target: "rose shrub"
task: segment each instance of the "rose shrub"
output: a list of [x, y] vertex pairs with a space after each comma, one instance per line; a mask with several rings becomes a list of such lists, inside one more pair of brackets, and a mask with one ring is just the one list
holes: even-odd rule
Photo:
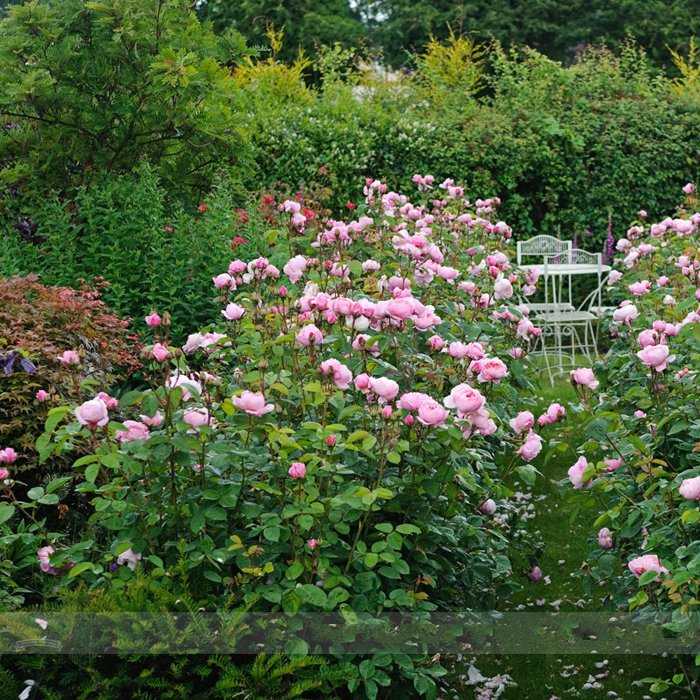
[[[492, 518], [507, 490], [503, 480], [514, 472], [531, 484], [537, 472], [529, 463], [543, 448], [538, 429], [561, 419], [565, 409], [555, 404], [538, 421], [526, 410], [530, 386], [524, 372], [529, 347], [540, 334], [518, 301], [534, 291], [534, 280], [513, 269], [509, 258], [511, 229], [496, 217], [497, 199], [468, 201], [459, 185], [420, 177], [417, 203], [369, 179], [354, 221], [317, 221], [293, 199], [279, 206], [276, 225], [285, 232], [270, 256], [224, 263], [213, 283], [220, 296], [221, 317], [176, 348], [161, 308], [144, 319], [153, 342], [142, 351], [150, 388], [124, 393], [119, 402], [104, 394], [50, 410], [40, 458], [74, 457], [73, 489], [91, 502], [84, 533], [48, 532], [43, 524], [47, 509], [60, 506], [55, 484], [30, 490], [25, 501], [16, 500], [10, 468], [0, 518], [11, 531], [2, 541], [36, 544], [40, 561], [14, 570], [14, 585], [27, 586], [42, 568], [45, 585], [67, 589], [79, 583], [91, 590], [121, 589], [144, 571], [156, 579], [178, 571], [206, 607], [282, 611], [338, 611], [349, 616], [362, 612], [494, 609], [520, 584], [513, 580], [505, 518]], [[433, 695], [441, 667], [429, 658], [374, 659], [348, 682], [351, 693], [361, 685], [370, 698], [389, 682], [392, 663], [419, 693]]]
[[[685, 186], [686, 202], [673, 216], [650, 225], [644, 221], [645, 213], [615, 245], [620, 254], [610, 275], [609, 288], [618, 305], [608, 326], [614, 342], [606, 359], [595, 367], [595, 382], [577, 386], [586, 423], [587, 441], [581, 447], [584, 454], [569, 471], [570, 482], [583, 493], [578, 498], [591, 499], [597, 491], [607, 505], [593, 525], [598, 546], [588, 559], [588, 583], [609, 583], [607, 601], [612, 608], [628, 607], [652, 616], [658, 612], [665, 614], [666, 629], [672, 632], [697, 628], [700, 573], [698, 486], [700, 471], [700, 408], [697, 386], [700, 363], [700, 213], [691, 213], [697, 204], [694, 185]], [[682, 673], [679, 679], [654, 681], [653, 689], [661, 693], [671, 684], [683, 683]]]

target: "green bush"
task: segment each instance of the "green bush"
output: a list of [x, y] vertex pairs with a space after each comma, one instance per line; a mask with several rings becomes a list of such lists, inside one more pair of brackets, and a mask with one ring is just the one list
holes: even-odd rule
[[149, 159], [173, 188], [190, 194], [207, 187], [216, 168], [240, 165], [245, 152], [235, 108], [235, 86], [227, 66], [240, 60], [247, 51], [242, 36], [232, 31], [218, 38], [208, 25], [199, 24], [190, 3], [179, 0], [107, 0], [100, 2], [64, 0], [48, 3], [34, 1], [8, 8], [8, 16], [0, 22], [0, 114], [5, 127], [0, 131], [0, 183], [45, 191], [47, 185], [63, 192], [105, 172], [120, 173], [131, 170], [143, 156]]

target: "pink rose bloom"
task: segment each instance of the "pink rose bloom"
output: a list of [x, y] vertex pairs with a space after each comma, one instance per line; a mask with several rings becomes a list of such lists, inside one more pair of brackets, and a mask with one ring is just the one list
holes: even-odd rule
[[548, 424], [556, 422], [562, 417], [566, 416], [566, 409], [558, 403], [552, 403], [547, 409], [545, 413], [538, 418], [538, 425], [542, 426]]
[[441, 350], [445, 343], [444, 339], [437, 335], [433, 335], [427, 341], [429, 346], [431, 350], [436, 351]]
[[171, 389], [179, 387], [183, 390], [183, 400], [187, 401], [194, 397], [188, 390], [188, 386], [198, 393], [196, 394], [201, 394], [202, 390], [202, 384], [191, 376], [181, 374], [170, 376], [170, 378], [166, 381], [166, 386]]
[[366, 273], [379, 271], [381, 267], [380, 263], [373, 260], [367, 260], [362, 263], [362, 270]]
[[307, 545], [310, 551], [314, 551], [318, 546], [319, 545], [319, 541], [313, 538], [311, 538], [310, 540], [309, 538]]
[[657, 345], [653, 346], [647, 346], [637, 353], [637, 357], [648, 366], [659, 372], [666, 370], [668, 362], [675, 360], [675, 356], [670, 356], [670, 348], [666, 345]]
[[479, 506], [479, 511], [487, 515], [493, 515], [497, 509], [497, 505], [493, 499], [488, 499]]
[[265, 404], [266, 400], [264, 394], [260, 392], [252, 392], [248, 390], [244, 390], [240, 397], [236, 396], [232, 397], [232, 401], [236, 407], [250, 415], [261, 417], [274, 410], [274, 404]]
[[497, 431], [496, 423], [491, 419], [487, 409], [481, 409], [478, 411], [469, 415], [468, 419], [472, 429], [467, 429], [463, 430], [464, 437], [469, 437], [473, 431], [485, 437], [491, 435]]
[[629, 325], [639, 316], [639, 312], [635, 305], [630, 303], [620, 307], [613, 312], [613, 319], [615, 323]]
[[657, 284], [659, 287], [663, 287], [667, 285], [670, 279], [666, 276], [660, 276], [657, 280]]
[[138, 440], [147, 440], [149, 437], [149, 431], [147, 426], [137, 421], [131, 420], [126, 420], [123, 424], [127, 430], [117, 431], [115, 434], [115, 439], [123, 443], [132, 442]]
[[517, 412], [516, 417], [510, 420], [509, 424], [516, 434], [520, 434], [521, 432], [528, 431], [534, 426], [534, 415], [528, 411]]
[[498, 358], [492, 358], [479, 361], [479, 367], [477, 379], [481, 382], [492, 381], [497, 384], [501, 379], [508, 375], [508, 370], [506, 365]]
[[4, 480], [8, 478], [9, 478], [10, 474], [9, 470], [5, 468], [0, 468], [0, 480]]
[[9, 464], [13, 463], [18, 459], [18, 455], [14, 449], [10, 447], [0, 450], [0, 463]]
[[700, 500], [700, 476], [684, 479], [679, 488], [679, 494], [684, 498], [688, 500], [693, 500], [695, 501]]
[[297, 255], [289, 260], [283, 267], [283, 271], [289, 278], [291, 283], [297, 283], [302, 277], [307, 268], [307, 259], [300, 255]]
[[534, 432], [530, 431], [527, 436], [525, 441], [521, 447], [517, 450], [517, 454], [521, 456], [525, 462], [530, 462], [539, 454], [542, 449], [542, 438]]
[[66, 366], [72, 365], [76, 365], [80, 363], [80, 358], [77, 352], [73, 350], [68, 350], [63, 353], [57, 357], [60, 363]]
[[290, 477], [296, 480], [303, 479], [306, 475], [306, 467], [304, 463], [300, 462], [294, 462], [291, 466], [288, 471]]
[[607, 458], [603, 460], [605, 461], [606, 466], [605, 470], [610, 472], [615, 470], [622, 466], [623, 462], [622, 458]]
[[341, 363], [336, 359], [330, 359], [321, 363], [320, 368], [322, 373], [325, 375], [331, 374], [336, 386], [340, 389], [348, 389], [353, 378], [352, 374], [348, 367]]
[[[668, 570], [661, 563], [657, 555], [651, 554], [643, 555], [631, 560], [628, 564], [629, 569], [638, 579], [647, 571], [654, 571], [659, 574], [664, 573], [669, 574]], [[660, 576], [657, 576], [656, 580], [660, 580]]]
[[392, 416], [393, 412], [393, 409], [391, 405], [385, 405], [382, 409], [381, 414], [383, 419], [388, 419]]
[[580, 368], [575, 370], [571, 370], [570, 374], [572, 382], [578, 385], [594, 389], [599, 385], [599, 381], [595, 379], [595, 376], [593, 372], [590, 368]]
[[380, 402], [392, 401], [397, 396], [399, 389], [398, 384], [394, 381], [384, 377], [378, 378], [370, 378], [370, 388], [378, 397]]
[[696, 190], [696, 186], [692, 183], [690, 182], [685, 185], [684, 185], [682, 189], [684, 193], [688, 195], [693, 194]]
[[369, 392], [371, 385], [371, 377], [365, 373], [361, 373], [355, 377], [354, 382], [356, 388], [360, 391], [364, 393]]
[[644, 418], [645, 418], [647, 414], [643, 411], [639, 410], [636, 410], [633, 415], [634, 415], [634, 417], [639, 419]]
[[234, 303], [229, 303], [224, 310], [221, 311], [222, 316], [226, 319], [230, 321], [238, 320], [246, 313], [246, 309], [244, 307]]
[[364, 350], [372, 355], [376, 357], [380, 355], [380, 350], [378, 342], [371, 342], [372, 337], [366, 334], [359, 333], [354, 339], [352, 345], [353, 349], [359, 351]]
[[184, 411], [182, 419], [183, 421], [192, 427], [201, 427], [207, 425], [209, 422], [210, 417], [206, 408], [191, 408]]
[[456, 359], [462, 359], [467, 356], [469, 351], [468, 346], [458, 341], [454, 341], [449, 344], [447, 349], [447, 353], [452, 357]]
[[51, 565], [50, 561], [51, 555], [55, 552], [54, 548], [50, 546], [45, 546], [47, 547], [40, 548], [37, 552], [41, 570], [45, 573], [56, 574], [57, 572], [56, 568]]
[[86, 426], [89, 430], [94, 430], [99, 427], [104, 427], [109, 423], [108, 408], [105, 402], [101, 398], [96, 398], [85, 402], [75, 409], [75, 415], [79, 423]]
[[49, 397], [49, 395], [45, 390], [41, 389], [37, 391], [35, 396], [37, 401], [41, 402], [45, 402]]
[[485, 358], [485, 352], [484, 348], [482, 344], [477, 342], [471, 342], [466, 345], [465, 350], [466, 356], [473, 360], [479, 360]]
[[478, 390], [465, 383], [454, 386], [451, 391], [450, 395], [444, 399], [444, 405], [448, 408], [457, 409], [459, 415], [464, 416], [481, 410], [485, 404], [485, 398]]
[[[588, 469], [588, 464], [587, 459], [582, 455], [573, 466], [568, 471], [568, 477], [574, 488], [581, 489], [584, 485], [582, 477], [584, 472]], [[589, 482], [589, 484], [593, 482]]]
[[233, 276], [234, 275], [241, 275], [247, 271], [247, 264], [241, 260], [235, 260], [230, 263], [228, 267], [228, 273]]
[[145, 317], [144, 320], [147, 325], [153, 327], [159, 326], [161, 324], [162, 320], [160, 316], [154, 312], [153, 313]]
[[397, 298], [391, 300], [387, 305], [386, 309], [389, 316], [394, 319], [399, 320], [405, 320], [414, 314], [414, 305], [411, 298]]
[[646, 280], [641, 281], [630, 284], [628, 288], [631, 294], [637, 296], [641, 296], [647, 293], [651, 290], [651, 283]]
[[542, 577], [542, 572], [540, 566], [533, 566], [531, 570], [527, 572], [527, 576], [531, 582], [535, 582], [539, 581]]
[[431, 398], [429, 395], [421, 392], [407, 392], [402, 395], [397, 403], [398, 408], [409, 411], [417, 411], [422, 403]]
[[428, 398], [420, 404], [418, 411], [418, 419], [423, 425], [430, 426], [442, 426], [449, 413], [444, 407], [432, 398]]
[[226, 273], [221, 273], [212, 279], [215, 286], [219, 289], [236, 289], [236, 283], [234, 279], [230, 274]]
[[608, 284], [613, 285], [620, 281], [623, 275], [623, 273], [617, 270], [612, 270], [608, 276]]
[[153, 347], [152, 354], [155, 360], [160, 363], [165, 361], [169, 356], [169, 352], [168, 347], [160, 343], [156, 343]]
[[613, 541], [611, 532], [606, 526], [599, 531], [597, 538], [600, 547], [604, 549], [609, 549], [613, 547]]
[[296, 335], [297, 342], [303, 346], [316, 345], [320, 344], [323, 339], [323, 334], [315, 325], [311, 324], [303, 327]]
[[164, 418], [162, 414], [157, 410], [154, 416], [150, 417], [144, 414], [140, 415], [141, 422], [150, 427], [159, 427], [162, 423]]
[[513, 287], [510, 281], [506, 278], [498, 279], [494, 284], [494, 298], [498, 300], [506, 299], [510, 299], [514, 294]]
[[648, 346], [656, 345], [658, 340], [658, 335], [656, 331], [652, 329], [645, 329], [638, 334], [637, 341], [641, 348], [644, 348]]

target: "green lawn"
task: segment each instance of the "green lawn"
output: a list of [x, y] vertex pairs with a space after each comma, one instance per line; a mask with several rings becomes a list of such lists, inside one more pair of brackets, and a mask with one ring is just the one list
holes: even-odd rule
[[[659, 656], [534, 654], [501, 656], [485, 655], [475, 658], [451, 659], [452, 669], [447, 679], [451, 691], [443, 693], [442, 698], [501, 698], [505, 700], [548, 700], [553, 697], [568, 698], [579, 696], [592, 699], [617, 697], [637, 700], [645, 697], [672, 698], [691, 698], [687, 692], [669, 691], [652, 697], [647, 685], [632, 685], [636, 681], [649, 676], [667, 678], [679, 671], [678, 660]], [[544, 430], [545, 448], [535, 465], [543, 474], [531, 488], [514, 480], [512, 490], [532, 494], [530, 499], [521, 502], [533, 504], [536, 516], [522, 524], [543, 547], [536, 558], [544, 576], [538, 583], [531, 583], [522, 573], [531, 567], [532, 550], [516, 551], [514, 558], [514, 575], [523, 585], [523, 590], [510, 601], [506, 610], [514, 610], [524, 605], [527, 611], [552, 611], [551, 602], [561, 601], [559, 610], [594, 612], [601, 609], [606, 587], [595, 586], [590, 595], [585, 595], [582, 578], [576, 574], [593, 546], [593, 523], [599, 512], [599, 503], [592, 499], [577, 510], [570, 498], [572, 490], [560, 482], [566, 479], [568, 468], [575, 462], [574, 449], [582, 440], [573, 415], [566, 420], [570, 427], [568, 438], [572, 447], [562, 456], [545, 463], [546, 440], [560, 433], [557, 425]], [[467, 685], [471, 662], [487, 679], [502, 674], [510, 676], [514, 684], [508, 685], [502, 695], [478, 695], [475, 689], [483, 688], [485, 684]], [[552, 388], [545, 378], [540, 389], [538, 409], [555, 401], [566, 405], [576, 397], [567, 380], [563, 378]]]

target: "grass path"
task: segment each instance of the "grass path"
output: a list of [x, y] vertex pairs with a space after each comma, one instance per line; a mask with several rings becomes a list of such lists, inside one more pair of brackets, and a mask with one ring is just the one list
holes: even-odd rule
[[[570, 500], [571, 490], [564, 482], [568, 469], [576, 459], [570, 449], [567, 454], [545, 463], [543, 458], [535, 464], [542, 474], [531, 488], [515, 481], [512, 485], [515, 495], [511, 500], [526, 517], [522, 525], [530, 533], [532, 541], [542, 544], [534, 551], [520, 551], [513, 557], [514, 575], [523, 585], [523, 590], [514, 597], [506, 610], [552, 611], [554, 602], [560, 610], [594, 612], [600, 610], [606, 587], [595, 586], [589, 595], [585, 595], [582, 577], [576, 574], [593, 546], [593, 523], [599, 512], [599, 504], [593, 499], [577, 510]], [[553, 698], [623, 698], [627, 700], [642, 700], [646, 698], [689, 698], [687, 692], [672, 691], [652, 696], [647, 685], [640, 684], [638, 679], [651, 676], [668, 677], [679, 670], [675, 659], [658, 656], [608, 655], [534, 655], [485, 656], [458, 659], [449, 675], [450, 692], [441, 696], [446, 699], [549, 700]], [[554, 401], [565, 404], [575, 398], [571, 387], [564, 383], [552, 388], [542, 387], [540, 408]], [[539, 565], [543, 574], [542, 579], [534, 584], [524, 575], [534, 561]], [[469, 671], [474, 678], [476, 668], [485, 679], [496, 677], [489, 692], [488, 682], [469, 683]], [[504, 675], [509, 676], [513, 683], [497, 690]], [[578, 444], [576, 425], [573, 425], [570, 438], [573, 445]], [[554, 428], [544, 438], [556, 435]]]

